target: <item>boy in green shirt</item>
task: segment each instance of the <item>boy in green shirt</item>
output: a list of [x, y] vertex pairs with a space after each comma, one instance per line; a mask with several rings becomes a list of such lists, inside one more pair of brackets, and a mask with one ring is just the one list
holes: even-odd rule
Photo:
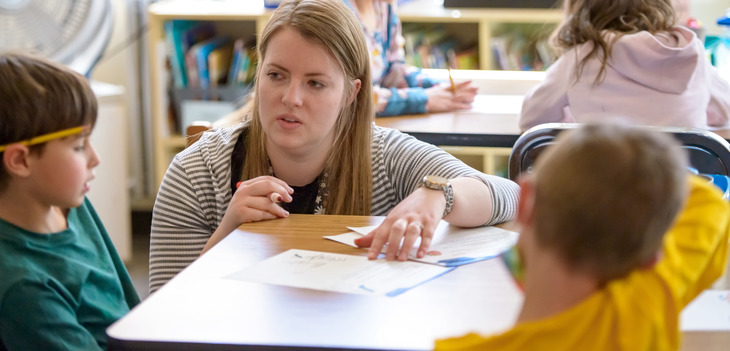
[[106, 348], [106, 328], [140, 302], [128, 273], [95, 211], [85, 195], [94, 176], [93, 168], [99, 164], [98, 156], [89, 142], [89, 136], [97, 118], [97, 102], [87, 80], [82, 76], [61, 65], [42, 58], [20, 53], [0, 53], [0, 120], [0, 260], [0, 349], [17, 350], [87, 350]]

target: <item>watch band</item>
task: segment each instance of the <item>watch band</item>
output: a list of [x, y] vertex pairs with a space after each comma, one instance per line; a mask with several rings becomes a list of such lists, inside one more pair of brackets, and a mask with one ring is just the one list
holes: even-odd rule
[[454, 203], [453, 188], [451, 184], [448, 179], [440, 176], [426, 175], [422, 180], [422, 185], [430, 189], [439, 190], [443, 191], [446, 202], [446, 205], [443, 213], [442, 218], [449, 214], [451, 212]]
[[443, 213], [442, 218], [449, 214], [451, 211], [454, 203], [453, 188], [450, 182], [445, 186], [444, 190], [444, 194], [446, 201], [446, 206]]

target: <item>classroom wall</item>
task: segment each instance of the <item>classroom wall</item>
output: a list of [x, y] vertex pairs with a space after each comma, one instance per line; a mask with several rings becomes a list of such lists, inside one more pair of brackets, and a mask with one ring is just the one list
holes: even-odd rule
[[[116, 85], [127, 86], [126, 81], [129, 73], [129, 69], [124, 58], [125, 56], [124, 51], [112, 57], [105, 58], [97, 65], [92, 73], [92, 79], [97, 80]], [[107, 50], [118, 47], [125, 40], [124, 35], [128, 33], [127, 27], [126, 8], [127, 0], [111, 0], [114, 10], [114, 27], [110, 41], [107, 47]]]
[[128, 171], [128, 183], [133, 207], [150, 208], [154, 199], [147, 191], [152, 178], [144, 170], [151, 168], [149, 155], [152, 151], [146, 145], [151, 144], [145, 133], [146, 118], [142, 116], [143, 98], [140, 91], [141, 76], [138, 72], [138, 65], [142, 62], [146, 62], [144, 57], [140, 57], [139, 51], [144, 34], [144, 28], [139, 28], [143, 19], [139, 18], [137, 11], [145, 11], [144, 5], [151, 0], [110, 0], [114, 10], [114, 28], [104, 56], [92, 72], [91, 76], [92, 80], [103, 82], [122, 87], [124, 92], [121, 101], [122, 114], [129, 132], [125, 147], [129, 149]]
[[690, 0], [690, 14], [699, 20], [705, 26], [707, 34], [718, 35], [722, 32], [716, 24], [717, 18], [721, 17], [730, 6], [730, 0]]

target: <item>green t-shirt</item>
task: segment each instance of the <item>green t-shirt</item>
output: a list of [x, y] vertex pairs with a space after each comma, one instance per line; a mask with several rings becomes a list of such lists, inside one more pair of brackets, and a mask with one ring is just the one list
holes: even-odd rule
[[9, 350], [82, 350], [105, 349], [107, 343], [106, 328], [125, 314], [140, 301], [126, 269], [118, 255], [104, 227], [87, 198], [81, 206], [70, 210], [67, 217], [68, 229], [54, 234], [41, 234], [30, 232], [0, 219], [0, 297], [0, 350], [3, 346]]

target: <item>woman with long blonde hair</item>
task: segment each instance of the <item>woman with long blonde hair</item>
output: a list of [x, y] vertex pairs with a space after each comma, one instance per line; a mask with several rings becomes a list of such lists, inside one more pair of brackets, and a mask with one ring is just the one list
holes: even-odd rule
[[442, 150], [394, 130], [375, 126], [369, 59], [361, 28], [354, 15], [341, 0], [292, 0], [281, 3], [265, 26], [257, 47], [259, 60], [250, 114], [238, 125], [207, 133], [174, 158], [160, 187], [153, 214], [150, 262], [150, 287], [153, 292], [242, 223], [287, 217], [290, 213], [356, 215], [388, 215], [383, 223], [371, 233], [358, 241], [359, 246], [370, 247], [369, 256], [373, 260], [388, 242], [387, 259], [405, 260], [409, 250], [420, 236], [419, 258], [425, 254], [438, 222], [442, 219], [460, 226], [488, 225], [513, 219], [519, 188], [512, 181], [476, 171]]

